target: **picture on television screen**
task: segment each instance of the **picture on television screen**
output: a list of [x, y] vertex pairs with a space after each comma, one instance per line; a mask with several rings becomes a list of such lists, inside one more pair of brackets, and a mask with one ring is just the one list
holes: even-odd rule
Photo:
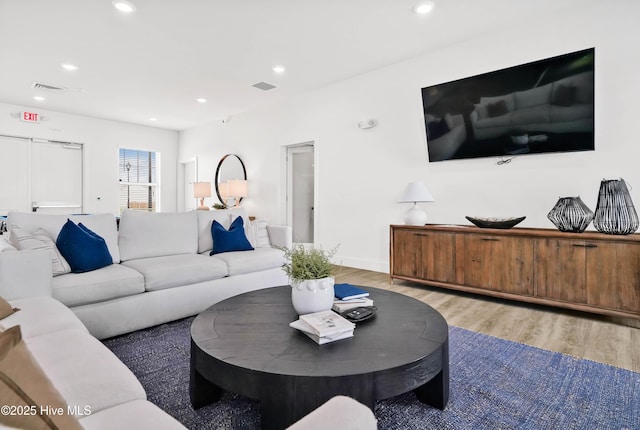
[[594, 150], [594, 48], [584, 50], [445, 83], [422, 88], [422, 96], [429, 162], [457, 159], [557, 152], [586, 151]]

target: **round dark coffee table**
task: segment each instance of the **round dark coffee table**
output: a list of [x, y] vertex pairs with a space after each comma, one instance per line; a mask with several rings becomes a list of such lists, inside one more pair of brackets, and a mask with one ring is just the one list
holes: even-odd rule
[[350, 396], [373, 409], [376, 400], [384, 399], [414, 390], [419, 400], [443, 410], [449, 395], [448, 325], [443, 317], [433, 308], [413, 298], [385, 290], [366, 287], [378, 310], [375, 318], [357, 325], [353, 337], [320, 346], [303, 334], [287, 325], [298, 318], [291, 304], [291, 287], [283, 286], [245, 293], [217, 303], [197, 316], [191, 326], [191, 359], [190, 394], [192, 405], [197, 408], [219, 400], [224, 390], [261, 401], [262, 429], [283, 429], [338, 394]]

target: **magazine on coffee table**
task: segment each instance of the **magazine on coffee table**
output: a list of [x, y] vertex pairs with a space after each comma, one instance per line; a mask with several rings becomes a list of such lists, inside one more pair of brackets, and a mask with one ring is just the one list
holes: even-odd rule
[[298, 318], [310, 327], [312, 333], [320, 337], [325, 337], [332, 336], [349, 331], [353, 331], [355, 324], [331, 310], [330, 310], [302, 315]]
[[353, 329], [345, 332], [330, 336], [321, 337], [313, 333], [310, 327], [305, 323], [300, 320], [297, 320], [290, 323], [290, 327], [294, 328], [302, 332], [317, 343], [321, 345], [335, 341], [353, 337]]

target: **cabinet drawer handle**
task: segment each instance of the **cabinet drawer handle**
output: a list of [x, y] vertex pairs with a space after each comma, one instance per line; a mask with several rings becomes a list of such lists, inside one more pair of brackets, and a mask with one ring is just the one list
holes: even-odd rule
[[481, 240], [486, 241], [500, 241], [500, 239], [496, 238], [481, 238]]
[[412, 235], [417, 236], [425, 236], [423, 237], [429, 236], [429, 234], [423, 233], [415, 233]]
[[597, 245], [595, 244], [573, 244], [572, 246], [576, 247], [589, 248], [597, 248]]

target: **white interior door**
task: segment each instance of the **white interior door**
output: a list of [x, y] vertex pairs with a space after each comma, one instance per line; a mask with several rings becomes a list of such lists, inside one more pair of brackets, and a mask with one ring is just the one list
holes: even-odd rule
[[32, 142], [31, 167], [31, 209], [39, 212], [52, 213], [83, 213], [83, 208], [82, 196], [83, 192], [83, 146], [78, 144], [70, 144], [54, 142]]
[[52, 213], [83, 213], [83, 146], [79, 144], [43, 141], [36, 141], [26, 138], [14, 138], [0, 137], [0, 148], [4, 162], [0, 171], [0, 213], [5, 214], [9, 211], [34, 211]]
[[314, 168], [314, 148], [313, 143], [306, 144], [287, 147], [287, 202], [288, 224], [292, 226], [293, 242], [303, 244], [314, 244], [315, 219], [314, 214], [315, 209], [314, 188], [315, 175]]
[[0, 164], [0, 215], [5, 215], [11, 211], [25, 211], [29, 210], [29, 156], [31, 143], [29, 139], [0, 137], [0, 154], [2, 154], [2, 161]]

